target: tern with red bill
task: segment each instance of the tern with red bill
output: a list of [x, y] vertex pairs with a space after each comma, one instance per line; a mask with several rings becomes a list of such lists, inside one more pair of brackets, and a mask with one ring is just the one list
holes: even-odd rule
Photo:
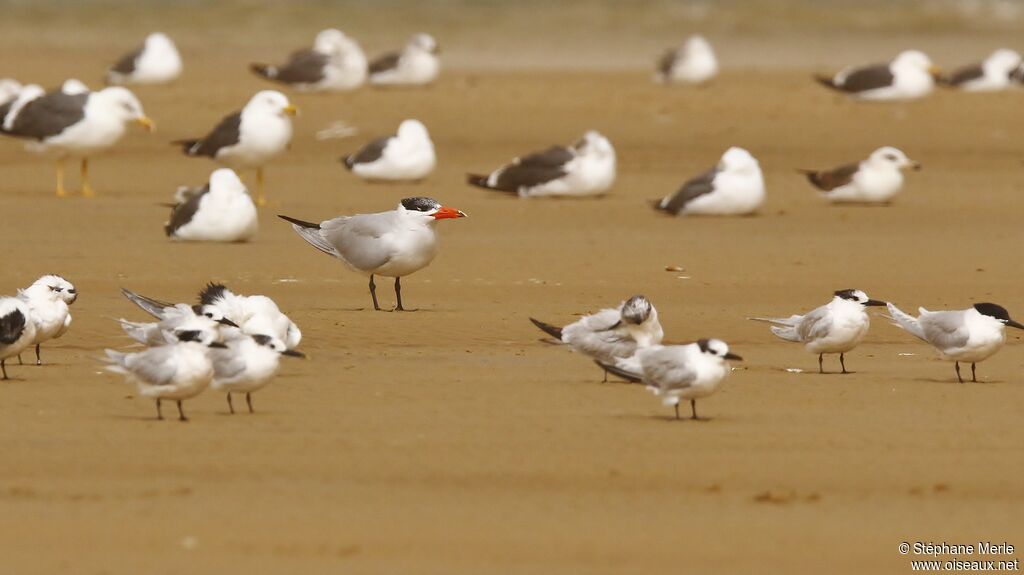
[[437, 240], [434, 225], [438, 220], [466, 217], [465, 212], [442, 205], [432, 198], [415, 197], [402, 200], [394, 211], [339, 217], [317, 223], [308, 222], [282, 215], [278, 217], [291, 223], [295, 231], [308, 243], [322, 252], [340, 260], [354, 270], [369, 275], [369, 288], [375, 311], [380, 309], [375, 291], [374, 275], [395, 277], [396, 311], [403, 311], [400, 279], [429, 265], [437, 253]]

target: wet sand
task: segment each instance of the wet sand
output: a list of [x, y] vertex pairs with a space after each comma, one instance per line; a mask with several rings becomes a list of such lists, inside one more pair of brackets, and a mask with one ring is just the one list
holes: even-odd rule
[[[50, 271], [67, 276], [81, 291], [70, 333], [44, 350], [45, 367], [9, 365], [12, 381], [1, 384], [0, 552], [14, 573], [571, 573], [672, 572], [904, 573], [910, 560], [896, 552], [901, 541], [967, 543], [988, 539], [1023, 545], [1021, 333], [979, 369], [982, 383], [957, 385], [952, 366], [879, 317], [865, 343], [846, 358], [853, 375], [814, 375], [817, 359], [744, 317], [795, 313], [824, 303], [835, 289], [856, 287], [906, 308], [961, 308], [986, 299], [1024, 316], [1018, 248], [1024, 186], [1019, 93], [973, 96], [944, 92], [912, 105], [856, 105], [827, 93], [807, 79], [811, 70], [728, 71], [709, 88], [670, 90], [651, 84], [647, 72], [448, 71], [432, 89], [294, 97], [301, 110], [292, 150], [267, 170], [270, 199], [256, 241], [241, 245], [171, 244], [161, 230], [175, 185], [202, 183], [214, 164], [183, 157], [167, 142], [199, 134], [265, 84], [245, 74], [246, 53], [237, 46], [214, 58], [191, 61], [187, 76], [173, 87], [136, 90], [160, 129], [153, 135], [136, 132], [92, 167], [98, 199], [55, 199], [50, 161], [0, 141], [6, 294]], [[156, 297], [185, 301], [209, 279], [274, 298], [302, 328], [308, 360], [286, 362], [277, 381], [254, 397], [257, 413], [229, 416], [223, 396], [209, 392], [186, 405], [191, 423], [155, 422], [153, 406], [98, 366], [102, 348], [126, 345], [112, 317], [143, 318], [118, 292], [122, 286]], [[719, 393], [698, 406], [708, 422], [679, 422], [640, 386], [604, 383], [590, 361], [540, 341], [529, 315], [562, 324], [638, 292], [652, 298], [671, 341], [720, 336], [747, 359]], [[410, 195], [429, 195], [469, 213], [470, 219], [440, 222], [441, 253], [433, 265], [402, 282], [404, 300], [416, 313], [370, 312], [366, 280], [305, 245], [274, 213], [315, 220], [338, 214], [384, 210]], [[487, 170], [524, 151], [574, 139], [589, 127], [601, 130], [616, 144], [621, 176], [609, 197], [588, 201], [522, 201], [467, 187], [464, 172]], [[748, 147], [761, 161], [770, 194], [760, 216], [734, 219], [673, 219], [656, 214], [645, 204], [709, 167], [730, 144]], [[925, 164], [888, 208], [828, 207], [793, 170], [842, 164], [887, 143]], [[439, 170], [420, 185], [371, 185], [351, 177], [336, 159], [410, 116], [430, 127], [439, 155]], [[52, 46], [13, 64], [4, 74], [32, 78], [58, 49]], [[350, 139], [316, 141], [315, 132], [340, 119], [361, 129]], [[46, 80], [74, 73], [64, 61], [46, 69]], [[381, 281], [382, 304], [393, 304], [389, 284]], [[109, 60], [109, 47], [79, 58]]]

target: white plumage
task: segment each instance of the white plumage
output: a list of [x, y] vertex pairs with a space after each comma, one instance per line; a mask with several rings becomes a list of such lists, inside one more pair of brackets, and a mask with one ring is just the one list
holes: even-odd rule
[[285, 343], [274, 337], [263, 335], [243, 335], [228, 339], [226, 349], [216, 349], [211, 352], [214, 366], [214, 378], [211, 385], [214, 390], [226, 393], [230, 412], [235, 414], [231, 393], [244, 393], [250, 413], [254, 412], [251, 397], [252, 393], [265, 387], [277, 372], [281, 355], [303, 357], [301, 353], [287, 349]]
[[147, 36], [142, 46], [125, 56], [107, 72], [107, 83], [118, 85], [123, 84], [161, 84], [170, 82], [178, 78], [182, 71], [182, 59], [174, 43], [166, 34], [156, 32]]
[[655, 209], [679, 216], [688, 215], [712, 215], [719, 216], [752, 214], [763, 204], [765, 197], [765, 186], [762, 172], [758, 162], [747, 150], [737, 147], [731, 147], [724, 153], [717, 166], [686, 182], [679, 191], [655, 203]]
[[27, 302], [20, 298], [14, 297], [0, 297], [0, 370], [4, 380], [8, 379], [5, 363], [7, 359], [18, 355], [34, 341], [36, 328], [31, 316], [30, 308]]
[[37, 365], [42, 365], [40, 353], [42, 343], [52, 339], [60, 338], [68, 329], [72, 321], [69, 306], [77, 300], [77, 291], [73, 284], [58, 275], [47, 275], [40, 278], [27, 288], [19, 292], [19, 297], [28, 304], [30, 312], [30, 320], [34, 324], [35, 334], [29, 345], [35, 345]]
[[655, 78], [658, 82], [668, 84], [674, 83], [693, 84], [704, 83], [717, 75], [719, 68], [716, 56], [710, 44], [703, 36], [694, 35], [689, 37], [683, 46], [668, 52], [661, 58]]
[[887, 203], [902, 189], [904, 182], [903, 170], [907, 169], [920, 170], [920, 163], [910, 160], [901, 150], [888, 146], [875, 150], [865, 161], [825, 171], [803, 170], [812, 184], [819, 189], [824, 197], [834, 203]]
[[184, 241], [239, 242], [251, 240], [258, 230], [258, 215], [256, 207], [246, 188], [234, 171], [227, 167], [212, 172], [207, 186], [197, 189], [180, 187], [176, 195], [176, 204], [172, 211], [171, 218], [165, 225], [165, 231], [170, 238]]
[[818, 76], [817, 80], [822, 84], [859, 100], [872, 101], [908, 100], [924, 97], [933, 91], [939, 70], [927, 55], [917, 50], [908, 50], [901, 53], [889, 63], [860, 67], [849, 67], [839, 72], [832, 78]]
[[414, 86], [430, 84], [435, 81], [440, 72], [439, 48], [435, 39], [429, 34], [419, 33], [412, 38], [400, 53], [390, 53], [376, 59], [369, 65], [370, 83], [377, 86]]
[[426, 128], [419, 120], [407, 119], [401, 123], [395, 135], [373, 141], [357, 153], [347, 156], [343, 160], [346, 166], [355, 174], [363, 178], [371, 180], [400, 181], [415, 181], [423, 179], [433, 171], [436, 165], [436, 157], [433, 143]]

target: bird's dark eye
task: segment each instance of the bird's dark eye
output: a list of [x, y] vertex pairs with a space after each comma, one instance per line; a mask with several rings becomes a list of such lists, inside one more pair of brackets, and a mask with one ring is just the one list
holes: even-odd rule
[[204, 315], [207, 317], [212, 319], [213, 318], [213, 314], [211, 313], [205, 313]]
[[891, 154], [886, 154], [884, 157], [888, 160], [893, 161], [897, 161], [898, 159], [895, 155]]

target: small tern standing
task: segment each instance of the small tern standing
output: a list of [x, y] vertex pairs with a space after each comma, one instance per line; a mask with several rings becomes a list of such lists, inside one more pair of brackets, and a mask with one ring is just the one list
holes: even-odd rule
[[211, 385], [215, 391], [226, 392], [230, 413], [235, 414], [231, 393], [244, 393], [250, 414], [254, 412], [251, 394], [267, 385], [278, 370], [280, 356], [304, 358], [303, 354], [294, 350], [289, 350], [281, 340], [267, 335], [242, 335], [226, 342], [227, 348], [211, 350], [214, 369], [214, 378]]
[[437, 253], [437, 240], [434, 225], [438, 220], [467, 217], [464, 212], [442, 205], [432, 198], [415, 197], [402, 200], [394, 211], [343, 216], [317, 223], [306, 222], [283, 215], [279, 217], [291, 223], [296, 233], [309, 244], [324, 253], [340, 260], [355, 271], [369, 275], [369, 288], [375, 311], [380, 309], [375, 291], [374, 274], [395, 278], [396, 311], [403, 311], [400, 279], [429, 265]]
[[919, 307], [919, 315], [916, 319], [890, 303], [887, 307], [894, 324], [934, 347], [942, 359], [954, 361], [958, 382], [963, 383], [959, 362], [971, 362], [972, 381], [976, 382], [976, 364], [993, 355], [1002, 348], [1005, 342], [1005, 326], [1024, 329], [1024, 325], [1011, 319], [1006, 309], [999, 305], [991, 303], [979, 303], [966, 310], [946, 311], [931, 311]]
[[213, 365], [208, 349], [213, 348], [224, 348], [225, 344], [214, 341], [211, 332], [179, 331], [177, 335], [179, 342], [153, 347], [138, 353], [128, 354], [107, 349], [105, 361], [107, 371], [127, 375], [127, 381], [136, 385], [141, 396], [156, 399], [157, 419], [163, 420], [160, 401], [166, 399], [176, 401], [180, 421], [187, 421], [181, 403], [199, 394], [208, 387], [214, 375]]
[[779, 338], [788, 341], [804, 343], [806, 351], [818, 355], [819, 363], [819, 373], [825, 373], [823, 369], [823, 355], [838, 353], [843, 375], [848, 373], [845, 367], [845, 353], [854, 349], [865, 337], [870, 326], [870, 321], [865, 308], [871, 306], [885, 306], [886, 302], [869, 298], [863, 291], [856, 289], [837, 290], [832, 300], [828, 303], [802, 315], [794, 315], [788, 318], [749, 318], [756, 321], [764, 321], [772, 324], [771, 331]]
[[620, 359], [613, 364], [596, 361], [605, 370], [634, 382], [644, 383], [657, 395], [661, 397], [664, 405], [674, 407], [676, 419], [680, 419], [678, 403], [680, 399], [689, 400], [691, 405], [692, 419], [697, 420], [696, 400], [709, 396], [717, 390], [721, 382], [732, 370], [727, 360], [742, 361], [741, 357], [730, 352], [729, 346], [723, 341], [716, 339], [702, 339], [697, 342], [685, 345], [655, 346], [639, 349], [634, 358]]

